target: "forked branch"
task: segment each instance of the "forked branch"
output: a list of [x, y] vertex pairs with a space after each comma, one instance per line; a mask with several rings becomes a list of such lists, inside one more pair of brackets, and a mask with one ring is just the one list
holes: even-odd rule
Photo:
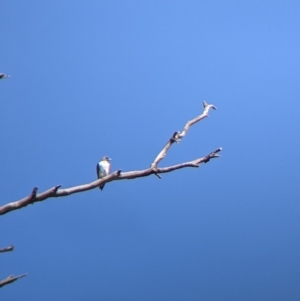
[[174, 142], [179, 143], [181, 139], [185, 136], [190, 127], [194, 124], [207, 117], [208, 117], [209, 110], [212, 108], [212, 109], [216, 110], [216, 107], [213, 105], [208, 105], [204, 100], [203, 105], [204, 109], [202, 114], [187, 122], [182, 132], [178, 131], [174, 133], [165, 146], [157, 156], [151, 165], [151, 168], [156, 171], [158, 163], [165, 157], [167, 152], [171, 146]]
[[218, 153], [223, 149], [219, 148], [208, 154], [207, 156], [190, 161], [168, 167], [160, 168], [157, 167], [158, 163], [165, 157], [168, 150], [174, 142], [178, 142], [184, 137], [191, 126], [209, 115], [207, 114], [211, 108], [216, 109], [215, 105], [209, 105], [205, 102], [203, 102], [204, 109], [202, 114], [187, 122], [182, 132], [175, 132], [164, 148], [158, 155], [149, 168], [144, 170], [132, 171], [121, 173], [121, 169], [103, 178], [97, 180], [90, 183], [76, 186], [64, 189], [61, 189], [61, 185], [57, 185], [39, 194], [37, 192], [39, 188], [34, 187], [30, 194], [23, 199], [0, 206], [0, 216], [14, 210], [19, 209], [31, 204], [45, 200], [49, 198], [68, 196], [72, 194], [90, 190], [95, 188], [102, 184], [117, 180], [132, 179], [149, 176], [153, 174], [160, 178], [160, 174], [174, 171], [182, 168], [191, 167], [198, 167], [202, 163], [207, 163], [211, 159], [219, 157]]

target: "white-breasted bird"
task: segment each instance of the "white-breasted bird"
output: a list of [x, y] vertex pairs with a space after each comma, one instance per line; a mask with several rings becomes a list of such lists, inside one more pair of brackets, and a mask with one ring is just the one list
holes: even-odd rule
[[[110, 169], [111, 165], [109, 161], [113, 160], [105, 155], [97, 164], [96, 169], [98, 179], [102, 178], [106, 176], [110, 173]], [[102, 190], [103, 189], [105, 184], [102, 184], [98, 187]]]

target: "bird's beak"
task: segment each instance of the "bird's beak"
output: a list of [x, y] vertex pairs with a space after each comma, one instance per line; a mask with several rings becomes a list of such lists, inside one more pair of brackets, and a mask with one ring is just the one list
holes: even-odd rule
[[112, 158], [108, 158], [108, 161], [112, 161]]

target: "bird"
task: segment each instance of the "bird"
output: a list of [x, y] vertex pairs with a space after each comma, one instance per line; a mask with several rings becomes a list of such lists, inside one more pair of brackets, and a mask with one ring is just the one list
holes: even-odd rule
[[3, 73], [0, 73], [0, 79], [3, 79], [11, 77], [9, 76], [11, 75], [7, 75]]
[[[102, 178], [106, 176], [110, 173], [110, 169], [111, 165], [109, 161], [113, 160], [107, 156], [105, 156], [97, 163], [96, 167], [96, 171], [98, 179]], [[99, 187], [102, 191], [103, 190], [105, 183], [104, 183], [99, 186]]]

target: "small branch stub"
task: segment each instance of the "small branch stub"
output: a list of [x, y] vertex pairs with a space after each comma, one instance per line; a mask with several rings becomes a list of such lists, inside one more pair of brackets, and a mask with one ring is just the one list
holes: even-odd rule
[[203, 163], [207, 164], [205, 163], [209, 162], [211, 159], [216, 158], [221, 156], [217, 153], [219, 152], [223, 149], [221, 147], [212, 152], [208, 155], [203, 158], [201, 162], [198, 163], [198, 165], [203, 162]]
[[31, 193], [31, 196], [30, 196], [33, 201], [36, 197], [37, 191], [38, 191], [38, 187], [34, 187]]
[[32, 191], [31, 196], [33, 198], [35, 198], [38, 190], [38, 187], [34, 187]]
[[62, 185], [56, 185], [53, 189], [54, 196], [56, 194], [58, 190]]

